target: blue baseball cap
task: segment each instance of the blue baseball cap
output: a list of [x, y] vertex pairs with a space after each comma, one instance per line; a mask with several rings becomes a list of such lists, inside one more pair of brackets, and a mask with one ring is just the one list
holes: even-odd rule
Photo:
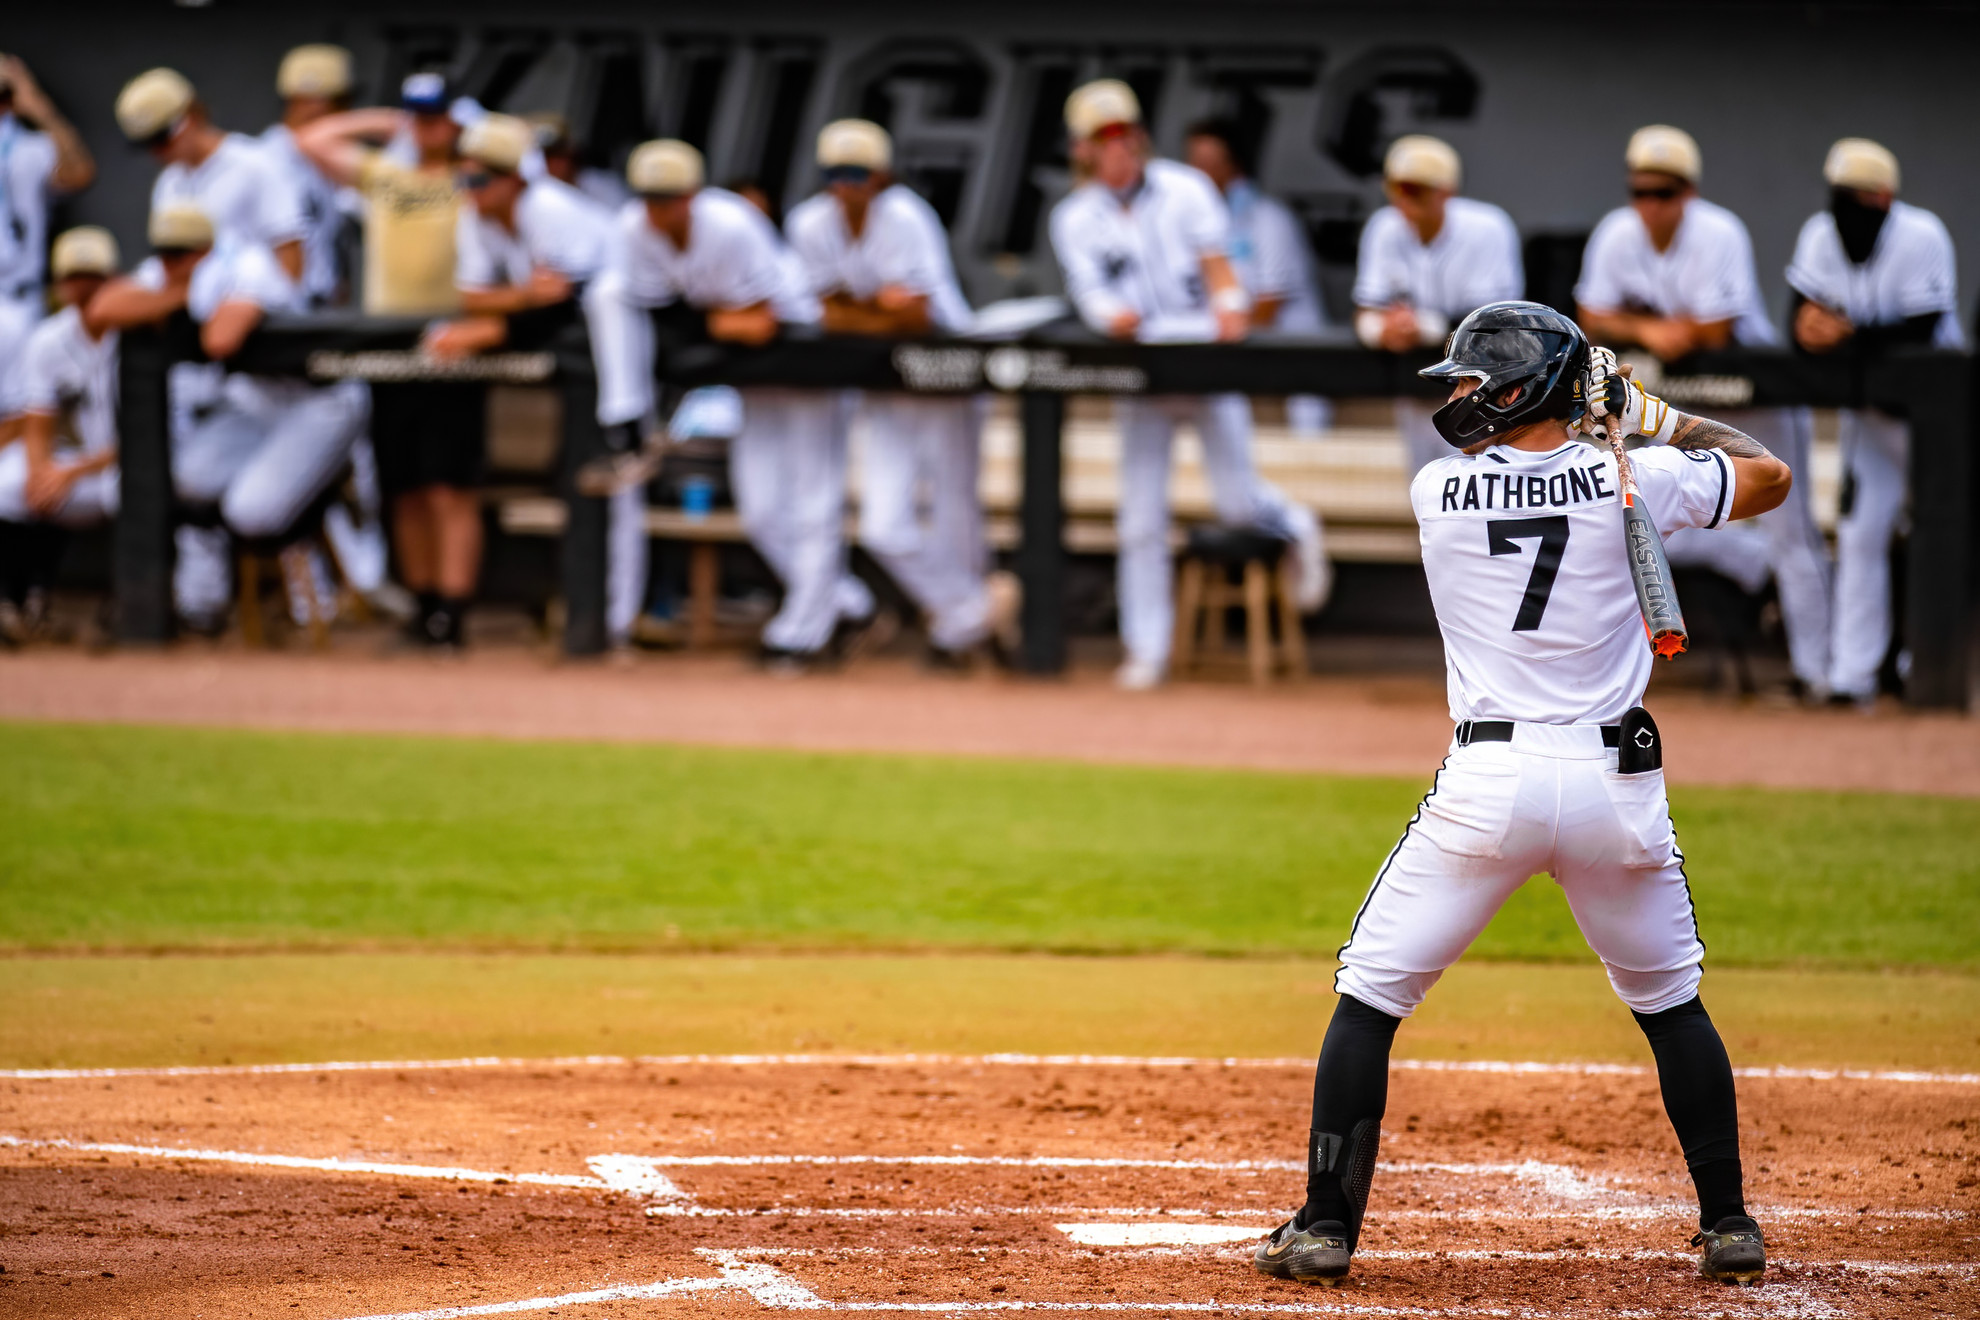
[[403, 108], [418, 114], [446, 114], [452, 99], [446, 78], [443, 74], [431, 71], [414, 73], [404, 78], [401, 88], [401, 104]]

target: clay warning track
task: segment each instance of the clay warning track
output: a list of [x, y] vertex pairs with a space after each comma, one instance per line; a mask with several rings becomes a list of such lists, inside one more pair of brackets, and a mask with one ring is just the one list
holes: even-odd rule
[[0, 1079], [0, 1316], [356, 1317], [539, 1313], [589, 1318], [827, 1310], [946, 1314], [1023, 1310], [1176, 1315], [1907, 1317], [1980, 1314], [1980, 1087], [1971, 1080], [1742, 1079], [1742, 1147], [1774, 1266], [1759, 1289], [1712, 1286], [1693, 1274], [1689, 1185], [1649, 1074], [1396, 1071], [1372, 1209], [1351, 1285], [1333, 1290], [1263, 1280], [1249, 1270], [1250, 1246], [1298, 1200], [1311, 1074], [1297, 1066], [902, 1059], [616, 1063]]

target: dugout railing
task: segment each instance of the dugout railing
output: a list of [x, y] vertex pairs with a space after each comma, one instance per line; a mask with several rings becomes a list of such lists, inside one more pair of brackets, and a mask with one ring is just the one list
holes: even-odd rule
[[[953, 340], [895, 341], [789, 333], [761, 348], [704, 343], [662, 347], [656, 375], [672, 385], [732, 384], [964, 394], [988, 391], [1016, 395], [1023, 442], [1017, 572], [1024, 585], [1022, 667], [1035, 674], [1059, 673], [1066, 663], [1063, 430], [1068, 395], [1239, 393], [1270, 396], [1435, 397], [1441, 393], [1414, 373], [1432, 357], [1367, 351], [1348, 339], [1159, 346], [1108, 342], [1067, 321], [1012, 342]], [[1904, 700], [1917, 707], [1967, 709], [1974, 684], [1973, 630], [1976, 374], [1969, 353], [1907, 348], [1872, 357], [1845, 353], [1819, 358], [1784, 350], [1731, 349], [1694, 355], [1664, 370], [1657, 391], [1676, 406], [1702, 409], [1781, 406], [1876, 407], [1912, 424], [1908, 555], [1897, 615], [1910, 657]], [[577, 493], [575, 474], [607, 450], [595, 417], [596, 379], [581, 327], [545, 348], [437, 365], [415, 352], [424, 322], [328, 314], [269, 320], [231, 366], [318, 380], [463, 380], [556, 385], [564, 395], [559, 490], [567, 505], [560, 570], [565, 605], [563, 651], [578, 658], [605, 651], [606, 501]], [[199, 355], [190, 324], [182, 320], [160, 329], [125, 333], [122, 343], [120, 422], [122, 502], [113, 551], [114, 635], [125, 644], [159, 643], [173, 635], [171, 584], [174, 521], [165, 383], [170, 364]]]

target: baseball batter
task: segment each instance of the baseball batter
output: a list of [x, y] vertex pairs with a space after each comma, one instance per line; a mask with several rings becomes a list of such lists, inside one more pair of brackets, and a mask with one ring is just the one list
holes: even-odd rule
[[[1576, 293], [1580, 321], [1595, 341], [1612, 346], [1641, 346], [1665, 362], [1728, 344], [1771, 345], [1778, 339], [1765, 313], [1747, 229], [1735, 214], [1698, 196], [1703, 157], [1691, 135], [1668, 125], [1650, 125], [1632, 135], [1625, 152], [1631, 203], [1606, 215], [1588, 240]], [[1829, 624], [1826, 548], [1812, 508], [1812, 421], [1806, 408], [1718, 410], [1716, 419], [1756, 438], [1790, 465], [1796, 483], [1786, 503], [1758, 520], [1761, 531], [1688, 529], [1671, 538], [1670, 561], [1710, 567], [1757, 593], [1771, 566], [1778, 590], [1794, 673], [1803, 692], [1819, 695], [1827, 691]]]
[[[709, 338], [747, 344], [766, 344], [783, 323], [816, 324], [821, 312], [781, 237], [766, 216], [746, 200], [723, 189], [706, 187], [701, 152], [681, 141], [662, 140], [644, 144], [628, 159], [627, 180], [638, 197], [620, 212], [607, 272], [587, 290], [586, 309], [599, 378], [598, 420], [608, 428], [632, 425], [653, 410], [654, 341], [648, 312], [681, 302], [698, 313]], [[841, 625], [855, 626], [875, 616], [874, 597], [847, 569], [843, 530], [846, 460], [843, 402], [834, 392], [754, 387], [742, 389], [743, 424], [731, 447], [731, 478], [745, 530], [786, 589], [782, 605], [765, 627], [760, 643], [763, 662], [780, 671], [798, 671], [826, 658]]]
[[[938, 668], [962, 668], [985, 644], [1012, 645], [1016, 602], [1008, 575], [987, 576], [982, 511], [977, 492], [983, 410], [980, 398], [868, 392], [862, 398], [866, 427], [861, 455], [860, 539], [926, 617], [931, 662]], [[892, 141], [884, 129], [870, 121], [851, 119], [828, 123], [818, 136], [816, 154], [826, 189], [792, 208], [784, 227], [813, 293], [821, 299], [824, 327], [832, 333], [900, 336], [966, 332], [974, 317], [956, 279], [945, 230], [930, 204], [892, 178]]]
[[[1090, 177], [1054, 207], [1049, 230], [1069, 295], [1086, 324], [1109, 337], [1147, 342], [1239, 341], [1250, 329], [1251, 301], [1228, 260], [1229, 214], [1213, 183], [1199, 171], [1176, 162], [1150, 158], [1139, 103], [1126, 83], [1104, 78], [1075, 89], [1064, 110], [1076, 162]], [[1117, 684], [1132, 691], [1153, 688], [1165, 679], [1173, 631], [1168, 492], [1171, 447], [1177, 422], [1190, 422], [1197, 431], [1218, 517], [1227, 524], [1255, 526], [1284, 538], [1294, 549], [1297, 600], [1302, 610], [1316, 609], [1326, 596], [1330, 577], [1315, 516], [1260, 479], [1251, 460], [1251, 403], [1241, 393], [1204, 396], [1119, 396], [1113, 405], [1121, 442], [1117, 577], [1121, 631], [1127, 657], [1115, 676]]]
[[1560, 883], [1581, 930], [1652, 1045], [1665, 1104], [1699, 1195], [1701, 1271], [1711, 1278], [1755, 1280], [1765, 1267], [1761, 1232], [1744, 1207], [1733, 1076], [1725, 1049], [1698, 996], [1703, 948], [1665, 799], [1659, 736], [1641, 701], [1652, 663], [1625, 547], [1616, 458], [1576, 439], [1585, 411], [1653, 442], [1633, 458], [1646, 509], [1661, 534], [1764, 513], [1786, 498], [1792, 474], [1758, 442], [1722, 424], [1679, 413], [1647, 395], [1569, 318], [1536, 303], [1502, 302], [1479, 308], [1457, 326], [1444, 360], [1422, 373], [1453, 388], [1432, 419], [1449, 448], [1412, 480], [1423, 560], [1446, 651], [1454, 739], [1433, 786], [1379, 871], [1340, 954], [1339, 999], [1316, 1068], [1305, 1205], [1256, 1249], [1255, 1268], [1274, 1277], [1320, 1282], [1345, 1276], [1363, 1224], [1386, 1100], [1389, 1053], [1396, 1029], [1520, 884], [1543, 871]]
[[[1803, 350], [1817, 354], [1870, 350], [1903, 342], [1960, 348], [1954, 250], [1949, 234], [1937, 215], [1897, 200], [1899, 162], [1887, 148], [1865, 138], [1844, 138], [1833, 145], [1823, 170], [1831, 191], [1830, 207], [1804, 222], [1786, 277], [1796, 298], [1792, 313], [1793, 338]], [[1876, 698], [1879, 670], [1892, 635], [1888, 552], [1906, 497], [1911, 429], [1905, 421], [1875, 410], [1844, 410], [1841, 422], [1846, 497], [1837, 529], [1836, 581], [1826, 689], [1833, 700], [1868, 707]]]
[[[1384, 158], [1384, 185], [1389, 204], [1372, 214], [1361, 233], [1353, 295], [1357, 336], [1365, 346], [1400, 353], [1441, 343], [1454, 322], [1482, 304], [1522, 296], [1523, 272], [1519, 234], [1509, 215], [1497, 206], [1456, 195], [1462, 179], [1459, 156], [1448, 144], [1427, 135], [1399, 137]], [[1397, 399], [1394, 406], [1411, 473], [1443, 455], [1446, 446], [1431, 419], [1437, 405], [1414, 399]]]

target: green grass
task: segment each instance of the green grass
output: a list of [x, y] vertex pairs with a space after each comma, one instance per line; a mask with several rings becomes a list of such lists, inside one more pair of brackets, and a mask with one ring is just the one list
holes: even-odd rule
[[[1328, 956], [1341, 941], [1369, 880], [1429, 778], [1420, 781], [1110, 767], [1057, 763], [89, 726], [0, 725], [0, 755], [14, 773], [0, 818], [0, 949], [447, 947], [514, 948], [953, 948]], [[1980, 968], [1980, 806], [1966, 799], [1692, 788], [1673, 795], [1697, 905], [1714, 964]], [[1478, 955], [1502, 959], [1587, 958], [1557, 889], [1541, 881], [1527, 885], [1480, 940]]]

